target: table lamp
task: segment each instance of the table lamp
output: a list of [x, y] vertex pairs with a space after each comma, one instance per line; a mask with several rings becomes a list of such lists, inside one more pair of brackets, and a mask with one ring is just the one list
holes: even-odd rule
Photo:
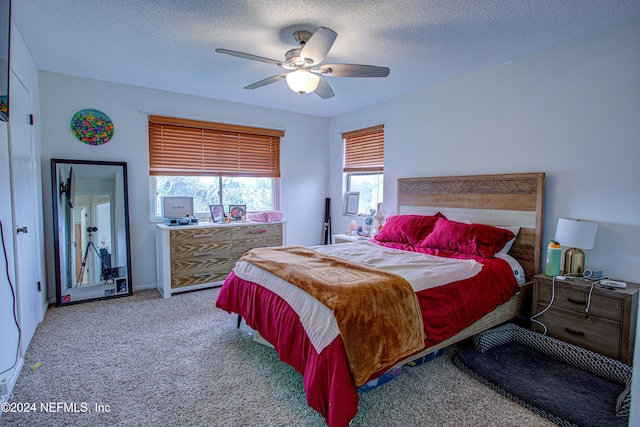
[[564, 274], [581, 274], [584, 270], [585, 253], [581, 249], [593, 249], [594, 245], [597, 228], [597, 223], [583, 220], [566, 218], [559, 218], [558, 220], [555, 238], [561, 245], [569, 247], [565, 253]]

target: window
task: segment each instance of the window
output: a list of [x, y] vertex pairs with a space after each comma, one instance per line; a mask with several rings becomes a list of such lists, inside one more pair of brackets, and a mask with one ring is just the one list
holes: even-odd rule
[[348, 132], [342, 134], [345, 145], [345, 151], [344, 172], [346, 176], [347, 192], [360, 192], [360, 203], [358, 213], [368, 214], [371, 209], [377, 209], [378, 203], [383, 203], [384, 157], [384, 126], [380, 125], [364, 129]]
[[208, 217], [210, 204], [222, 204], [227, 211], [229, 205], [245, 204], [248, 211], [275, 210], [279, 208], [278, 190], [280, 173], [279, 162], [280, 137], [284, 135], [282, 131], [189, 120], [157, 116], [149, 116], [149, 144], [151, 211], [151, 219], [159, 219], [162, 214], [162, 196], [190, 196], [194, 198], [194, 211], [199, 216]]

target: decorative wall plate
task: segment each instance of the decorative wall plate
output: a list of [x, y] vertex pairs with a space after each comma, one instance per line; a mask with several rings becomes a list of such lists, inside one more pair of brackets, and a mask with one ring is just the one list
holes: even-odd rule
[[86, 109], [76, 112], [71, 121], [71, 128], [75, 136], [81, 141], [87, 144], [94, 145], [101, 145], [106, 143], [113, 137], [114, 131], [114, 124], [108, 116], [99, 110], [91, 109]]

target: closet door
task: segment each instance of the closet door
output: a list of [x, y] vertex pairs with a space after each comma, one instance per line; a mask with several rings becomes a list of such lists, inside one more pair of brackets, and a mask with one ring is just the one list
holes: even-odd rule
[[41, 231], [38, 226], [36, 213], [38, 192], [36, 182], [36, 168], [39, 163], [35, 158], [30, 121], [31, 107], [30, 94], [15, 75], [11, 72], [10, 77], [11, 115], [9, 125], [9, 137], [11, 152], [11, 161], [13, 209], [15, 229], [14, 231], [17, 295], [19, 311], [19, 318], [22, 334], [22, 355], [26, 351], [41, 317], [42, 301], [38, 283], [41, 263], [38, 252], [38, 236]]

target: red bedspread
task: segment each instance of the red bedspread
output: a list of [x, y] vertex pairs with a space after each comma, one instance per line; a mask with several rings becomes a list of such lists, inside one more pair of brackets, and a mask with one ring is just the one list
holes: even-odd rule
[[[357, 412], [358, 396], [348, 365], [342, 340], [340, 335], [327, 347], [319, 355], [308, 338], [296, 313], [283, 299], [259, 285], [240, 279], [232, 272], [226, 280], [218, 295], [216, 306], [230, 312], [240, 314], [249, 326], [258, 332], [277, 349], [280, 359], [292, 366], [303, 376], [307, 403], [324, 417], [330, 427], [346, 427]], [[423, 318], [426, 348], [453, 336], [512, 297], [518, 290], [517, 282], [507, 263], [503, 260], [474, 258], [483, 264], [481, 272], [475, 277], [422, 291], [417, 294]], [[452, 253], [419, 250], [423, 252], [441, 256], [463, 257]], [[416, 250], [411, 247], [398, 247], [407, 250]]]
[[240, 279], [232, 272], [226, 280], [217, 298], [216, 305], [228, 311], [242, 315], [248, 325], [276, 348], [280, 359], [294, 368], [303, 376], [305, 392], [308, 405], [320, 413], [326, 420], [329, 426], [347, 426], [357, 412], [358, 402], [358, 395], [349, 370], [344, 347], [341, 339], [337, 338], [319, 354], [315, 350], [295, 312], [284, 300], [274, 293], [256, 284]]

